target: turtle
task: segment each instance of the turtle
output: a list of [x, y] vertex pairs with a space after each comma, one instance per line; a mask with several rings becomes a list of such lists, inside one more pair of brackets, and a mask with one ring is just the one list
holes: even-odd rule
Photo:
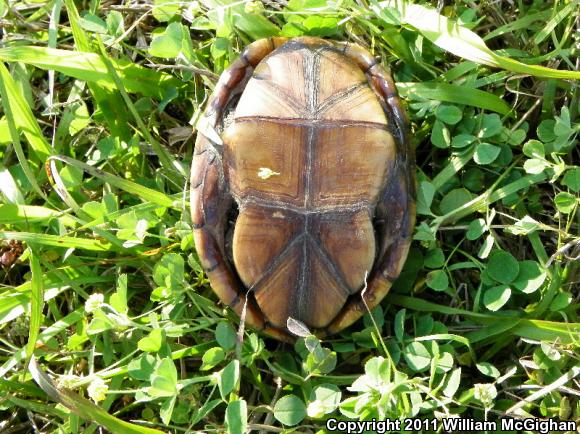
[[357, 44], [304, 36], [294, 38], [272, 37], [250, 43], [220, 77], [199, 122], [191, 169], [191, 209], [195, 246], [202, 266], [217, 297], [254, 328], [281, 341], [292, 342], [297, 338], [288, 328], [289, 318], [304, 324], [309, 332], [323, 338], [346, 328], [381, 301], [399, 275], [409, 250], [415, 219], [415, 161], [409, 142], [408, 120], [391, 75], [368, 51]]

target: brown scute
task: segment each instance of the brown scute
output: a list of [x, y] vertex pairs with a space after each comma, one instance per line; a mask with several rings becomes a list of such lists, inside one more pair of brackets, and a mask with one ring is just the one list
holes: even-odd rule
[[242, 281], [248, 288], [253, 286], [266, 274], [268, 269], [295, 238], [296, 232], [300, 230], [300, 219], [283, 209], [274, 209], [250, 205], [240, 211], [235, 227], [233, 241], [233, 251], [234, 263]]
[[293, 99], [290, 99], [270, 83], [265, 80], [250, 79], [246, 87], [247, 92], [244, 92], [239, 101], [235, 112], [234, 119], [261, 116], [276, 118], [301, 118], [302, 116], [300, 107], [295, 103]]
[[[241, 197], [255, 196], [274, 201], [282, 201], [298, 205], [302, 204], [303, 200], [301, 194], [304, 188], [303, 184], [304, 136], [306, 130], [302, 127], [289, 126], [266, 122], [255, 121], [240, 123], [234, 122], [223, 135], [225, 146], [225, 159], [230, 187], [235, 194]], [[259, 174], [262, 169], [268, 169], [277, 173], [266, 179], [262, 179]]]
[[[387, 125], [387, 120], [375, 95], [372, 90], [367, 87], [358, 87], [354, 88], [349, 88], [343, 95], [338, 95], [336, 100], [330, 97], [327, 102], [320, 105], [321, 108], [317, 117], [326, 120], [375, 123], [381, 125]], [[333, 101], [329, 106], [328, 101]]]
[[316, 152], [316, 161], [317, 165], [312, 172], [314, 204], [318, 206], [343, 205], [350, 205], [362, 202], [370, 204], [376, 203], [391, 161], [394, 159], [396, 150], [392, 137], [388, 131], [380, 129], [357, 126], [357, 127], [321, 129], [318, 134]]
[[374, 231], [368, 209], [364, 209], [357, 212], [349, 213], [327, 213], [316, 218], [313, 232], [318, 239], [320, 245], [327, 253], [328, 257], [336, 265], [336, 272], [346, 283], [351, 294], [360, 290], [364, 285], [365, 273], [371, 273], [376, 253], [376, 247]]
[[255, 298], [267, 321], [277, 327], [286, 327], [287, 318], [291, 315], [292, 302], [295, 297], [296, 287], [298, 283], [296, 279], [300, 272], [301, 260], [301, 245], [298, 243], [293, 245], [285, 259], [279, 263], [278, 267], [274, 269], [261, 285], [254, 290]]
[[326, 262], [335, 258], [324, 257], [314, 249], [313, 250], [308, 268], [308, 275], [304, 276], [306, 283], [302, 297], [296, 307], [297, 318], [309, 326], [316, 329], [326, 327], [336, 316], [340, 312], [348, 297], [347, 288], [344, 288], [338, 279], [333, 270], [329, 269]]
[[[344, 91], [357, 84], [366, 84], [367, 80], [363, 72], [352, 62], [339, 53], [331, 50], [324, 50], [320, 55], [320, 83], [318, 93], [318, 100], [321, 105], [328, 99]], [[382, 112], [379, 108], [379, 114]]]
[[269, 57], [255, 69], [255, 75], [260, 79], [254, 81], [267, 81], [271, 83], [285, 99], [290, 98], [297, 102], [300, 107], [306, 107], [306, 90], [303, 63], [304, 58], [302, 52], [298, 51], [290, 51], [283, 54], [274, 55]]
[[275, 264], [268, 272], [255, 288], [255, 298], [260, 308], [269, 322], [276, 326], [281, 327], [285, 326], [288, 315], [303, 322], [313, 328], [321, 328], [330, 323], [342, 308], [349, 294], [347, 289], [337, 277], [329, 262], [332, 259], [325, 255], [308, 234], [304, 233], [296, 238], [282, 259]]

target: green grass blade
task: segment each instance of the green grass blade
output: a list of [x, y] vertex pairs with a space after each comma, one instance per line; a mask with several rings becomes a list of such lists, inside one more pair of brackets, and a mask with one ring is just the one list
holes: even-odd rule
[[[125, 109], [122, 98], [117, 92], [101, 87], [98, 83], [92, 82], [88, 82], [88, 87], [103, 115], [112, 134], [120, 137], [127, 142], [132, 134], [129, 124], [129, 118]], [[80, 16], [75, 4], [72, 0], [64, 0], [65, 5], [75, 44], [79, 51], [86, 52], [92, 52], [90, 43], [85, 32], [80, 25]]]
[[44, 290], [43, 274], [38, 257], [37, 249], [31, 247], [29, 259], [32, 276], [31, 281], [30, 321], [29, 325], [28, 342], [26, 346], [26, 360], [25, 364], [27, 366], [33, 355], [40, 329], [43, 322]]
[[514, 21], [512, 21], [492, 31], [483, 37], [484, 42], [485, 41], [519, 30], [528, 28], [531, 24], [537, 21], [544, 22], [550, 18], [551, 12], [548, 10], [544, 10], [536, 13], [524, 16]]
[[472, 159], [474, 152], [472, 149], [471, 151], [458, 155], [451, 157], [448, 165], [442, 170], [433, 179], [432, 183], [436, 191], [439, 191], [446, 182], [450, 179], [457, 173]]
[[431, 82], [423, 83], [398, 83], [397, 86], [402, 96], [409, 97], [413, 95], [436, 100], [477, 107], [496, 112], [503, 115], [508, 114], [511, 110], [510, 106], [500, 98], [490, 93], [480, 90], [467, 87], [443, 83]]
[[145, 200], [168, 208], [175, 207], [180, 209], [179, 204], [174, 202], [169, 196], [163, 193], [111, 174], [82, 162], [65, 156], [53, 156], [50, 160], [58, 160], [76, 167], [103, 181], [129, 193], [135, 194]]
[[10, 114], [6, 113], [9, 121], [11, 118], [18, 130], [22, 131], [30, 144], [33, 154], [39, 162], [43, 163], [46, 158], [51, 154], [51, 149], [49, 144], [44, 137], [36, 119], [28, 104], [19, 91], [17, 86], [6, 67], [0, 63], [0, 93], [2, 97], [2, 104], [5, 109], [8, 109]]
[[445, 17], [432, 8], [416, 4], [407, 4], [407, 2], [389, 1], [387, 5], [397, 8], [401, 16], [402, 23], [411, 26], [436, 45], [449, 52], [465, 59], [490, 66], [506, 69], [513, 72], [548, 78], [580, 79], [580, 72], [576, 71], [558, 70], [536, 65], [528, 65], [507, 57], [499, 55], [488, 48], [483, 39], [474, 32]]
[[[84, 224], [77, 229], [82, 230], [92, 228], [99, 225], [106, 223], [108, 221], [112, 221], [117, 219], [123, 215], [133, 212], [143, 212], [154, 211], [162, 206], [157, 204], [148, 202], [124, 208], [106, 215], [107, 216], [101, 216], [90, 221]], [[179, 193], [168, 197], [173, 200], [174, 208], [177, 203], [183, 199], [183, 193]], [[186, 201], [187, 203], [188, 196], [187, 195]]]
[[[477, 313], [434, 303], [413, 297], [391, 294], [386, 297], [389, 303], [418, 311], [431, 312], [437, 312], [446, 315], [460, 315], [490, 326], [487, 332], [481, 330], [478, 334], [473, 333], [467, 336], [472, 343], [501, 332], [508, 333], [528, 339], [563, 343], [567, 344], [576, 342], [580, 340], [580, 323], [563, 323], [550, 321], [526, 319], [510, 316], [508, 311], [505, 315]], [[497, 325], [498, 321], [507, 324], [504, 329]]]
[[570, 14], [575, 10], [578, 11], [579, 0], [576, 0], [571, 2], [564, 7], [555, 14], [546, 24], [543, 29], [536, 34], [533, 39], [533, 44], [538, 45], [548, 37], [558, 24], [562, 21]]
[[[33, 189], [38, 195], [48, 201], [48, 199], [38, 184], [37, 177], [34, 173], [29, 161], [42, 163], [44, 159], [50, 154], [50, 148], [44, 138], [36, 120], [26, 102], [18, 91], [15, 83], [5, 66], [0, 61], [0, 96], [3, 108], [6, 115], [6, 122], [14, 150], [24, 173], [26, 177]], [[20, 141], [20, 136], [19, 131], [23, 131], [25, 136], [31, 145], [31, 152], [26, 155]]]
[[147, 141], [152, 146], [154, 151], [160, 160], [161, 164], [165, 170], [165, 175], [177, 185], [182, 186], [185, 180], [185, 173], [181, 173], [176, 169], [179, 167], [173, 159], [170, 153], [150, 134], [149, 129], [144, 123], [133, 103], [127, 94], [124, 84], [107, 55], [105, 47], [99, 39], [99, 45], [102, 57], [105, 64], [118, 89], [122, 96], [129, 111], [135, 120], [142, 134]]
[[[70, 329], [74, 325], [85, 317], [84, 308], [80, 308], [75, 310], [42, 331], [38, 337], [37, 341], [41, 343], [45, 343], [50, 339], [66, 330]], [[26, 354], [25, 347], [14, 353], [0, 368], [0, 378], [5, 377], [17, 364], [23, 360]]]
[[39, 386], [54, 400], [60, 403], [68, 408], [83, 419], [93, 421], [104, 427], [114, 433], [139, 434], [162, 434], [163, 431], [141, 426], [123, 421], [109, 414], [104, 409], [75, 393], [67, 390], [59, 389], [48, 376], [38, 366], [34, 357], [29, 366], [29, 370], [32, 376]]
[[[110, 90], [116, 90], [116, 85], [110, 74], [104, 61], [99, 54], [67, 50], [28, 46], [15, 46], [11, 47], [0, 48], [0, 61], [15, 62], [21, 62], [47, 70], [55, 70], [64, 74], [84, 81], [97, 83], [101, 86]], [[185, 85], [174, 77], [164, 73], [144, 68], [133, 63], [122, 60], [110, 60], [128, 92], [163, 99], [166, 93], [173, 88], [181, 88]]]
[[509, 334], [512, 329], [518, 324], [519, 320], [517, 319], [514, 321], [498, 321], [480, 329], [466, 334], [467, 339], [474, 344], [500, 335], [504, 335]]
[[49, 234], [44, 234], [25, 232], [0, 231], [0, 239], [9, 240], [17, 240], [24, 241], [28, 243], [36, 243], [42, 245], [58, 247], [75, 248], [92, 251], [123, 251], [124, 249], [117, 247], [106, 241], [102, 240], [68, 237]]
[[540, 341], [554, 342], [566, 344], [578, 343], [580, 340], [580, 323], [567, 323], [541, 320], [523, 319], [512, 329], [512, 333], [524, 338]]
[[71, 227], [76, 225], [75, 220], [68, 215], [60, 211], [41, 206], [4, 204], [0, 204], [0, 225], [16, 225], [21, 224], [25, 225], [29, 224], [38, 223], [45, 225], [49, 224], [53, 220], [58, 219], [60, 223]]

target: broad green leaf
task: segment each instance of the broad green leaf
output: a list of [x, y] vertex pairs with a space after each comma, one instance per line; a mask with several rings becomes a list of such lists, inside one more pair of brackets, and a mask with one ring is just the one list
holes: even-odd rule
[[422, 181], [419, 185], [419, 190], [417, 196], [417, 213], [424, 215], [432, 215], [430, 209], [435, 193], [435, 189], [432, 183], [426, 181]]
[[436, 111], [435, 115], [438, 119], [447, 124], [451, 125], [455, 125], [461, 120], [462, 116], [462, 111], [457, 107], [452, 105], [440, 104]]
[[502, 123], [500, 118], [498, 114], [492, 113], [494, 114], [484, 114], [482, 118], [481, 127], [478, 133], [478, 138], [487, 138], [492, 137], [500, 133], [502, 129]]
[[225, 358], [225, 354], [224, 350], [220, 347], [214, 347], [209, 350], [203, 355], [202, 360], [202, 365], [200, 370], [205, 371], [210, 370], [217, 365], [222, 362]]
[[279, 399], [274, 406], [274, 416], [278, 421], [287, 426], [293, 426], [301, 422], [306, 415], [306, 407], [303, 401], [295, 395], [286, 395]]
[[483, 374], [494, 378], [499, 378], [500, 374], [499, 370], [489, 362], [481, 362], [476, 364], [477, 369]]
[[533, 158], [525, 161], [523, 166], [525, 171], [530, 174], [537, 174], [541, 173], [548, 167], [548, 163], [545, 160], [541, 159]]
[[554, 312], [567, 308], [570, 304], [573, 299], [572, 294], [564, 292], [560, 292], [555, 296], [550, 305], [549, 309]]
[[173, 0], [154, 0], [153, 5], [152, 13], [156, 20], [161, 22], [165, 22], [169, 21], [176, 15], [177, 15], [182, 7], [182, 4]]
[[580, 168], [576, 167], [567, 171], [563, 177], [562, 184], [568, 187], [572, 191], [576, 193], [580, 192]]
[[576, 197], [569, 193], [565, 192], [559, 192], [555, 197], [554, 202], [558, 211], [567, 214], [571, 213], [575, 207], [577, 203]]
[[240, 364], [239, 360], [232, 360], [220, 373], [218, 380], [218, 387], [222, 398], [225, 402], [228, 398], [228, 395], [236, 390], [238, 386], [240, 379]]
[[247, 418], [248, 418], [246, 401], [242, 399], [240, 399], [229, 402], [226, 411], [225, 419], [228, 434], [244, 434], [247, 430]]
[[444, 149], [450, 146], [450, 133], [448, 129], [442, 121], [436, 120], [433, 127], [431, 134], [431, 141], [436, 147]]
[[163, 401], [159, 411], [161, 417], [161, 421], [166, 425], [170, 424], [173, 412], [177, 398], [177, 395], [173, 395]]
[[501, 149], [500, 147], [487, 143], [481, 143], [476, 146], [474, 156], [474, 161], [478, 164], [482, 165], [486, 165], [491, 163], [496, 160], [500, 153]]
[[[23, 205], [25, 202], [24, 197], [21, 192], [12, 175], [9, 170], [0, 163], [0, 192], [2, 193], [3, 197], [8, 203], [16, 205]], [[8, 205], [0, 205], [0, 207], [6, 206]]]
[[116, 311], [120, 313], [128, 313], [127, 296], [127, 274], [120, 274], [117, 280], [117, 287], [115, 292], [111, 296], [109, 302]]
[[329, 414], [336, 410], [340, 402], [342, 394], [340, 390], [335, 384], [325, 383], [315, 387], [310, 394], [309, 404], [307, 410], [308, 416], [316, 418], [320, 418], [327, 414]]
[[148, 390], [148, 394], [154, 397], [172, 397], [178, 394], [177, 381], [178, 378], [175, 364], [171, 358], [164, 358], [157, 363], [155, 370], [151, 378], [151, 385]]
[[83, 29], [87, 31], [96, 33], [105, 34], [107, 33], [107, 27], [106, 22], [99, 17], [90, 13], [86, 13], [80, 20], [80, 24]]
[[139, 357], [131, 360], [128, 365], [128, 372], [129, 376], [138, 380], [149, 381], [151, 376], [155, 370], [156, 362], [156, 357], [150, 354], [143, 354]]
[[230, 350], [234, 348], [236, 343], [237, 337], [236, 333], [232, 326], [228, 323], [223, 321], [218, 323], [215, 334], [216, 335], [216, 339], [221, 348], [225, 350]]
[[485, 220], [481, 219], [472, 220], [468, 226], [468, 229], [466, 233], [466, 238], [469, 240], [474, 240], [479, 238], [485, 232], [486, 228]]
[[153, 56], [164, 58], [174, 58], [178, 56], [182, 49], [185, 27], [180, 23], [175, 22], [168, 25], [164, 32], [153, 37], [149, 49], [149, 53]]
[[459, 388], [460, 383], [461, 379], [461, 368], [455, 368], [447, 378], [443, 389], [443, 393], [446, 397], [451, 398], [453, 397]]
[[476, 140], [476, 137], [470, 134], [459, 134], [455, 136], [454, 136], [451, 141], [451, 146], [455, 148], [464, 148], [468, 146]]
[[529, 140], [524, 144], [523, 148], [523, 152], [527, 157], [531, 158], [535, 158], [544, 159], [545, 157], [545, 149], [543, 143], [537, 140]]
[[138, 347], [141, 351], [148, 352], [155, 352], [160, 351], [163, 340], [163, 331], [160, 329], [153, 329], [149, 334], [149, 335], [143, 338], [138, 341]]
[[422, 371], [429, 367], [432, 358], [428, 350], [422, 343], [418, 342], [412, 342], [404, 348], [403, 353], [405, 359], [410, 368], [414, 371]]
[[519, 263], [519, 272], [515, 280], [511, 284], [514, 288], [526, 293], [533, 293], [543, 284], [546, 278], [546, 273], [542, 271], [539, 265], [536, 261], [527, 260]]
[[442, 214], [447, 214], [452, 212], [463, 206], [474, 198], [474, 195], [465, 188], [459, 188], [451, 191], [445, 195], [441, 201], [440, 205], [440, 209]]
[[445, 352], [441, 355], [440, 355], [436, 362], [436, 371], [437, 373], [441, 373], [450, 371], [453, 367], [454, 363], [454, 359], [451, 353], [447, 352]]
[[519, 263], [511, 254], [505, 251], [497, 250], [490, 256], [486, 270], [487, 272], [492, 278], [501, 283], [508, 284], [515, 280], [519, 273]]
[[491, 311], [497, 311], [508, 302], [511, 295], [511, 289], [506, 285], [501, 285], [485, 290], [483, 300], [486, 307]]
[[444, 265], [445, 261], [445, 257], [442, 249], [438, 247], [428, 251], [424, 259], [424, 265], [429, 268], [440, 268]]

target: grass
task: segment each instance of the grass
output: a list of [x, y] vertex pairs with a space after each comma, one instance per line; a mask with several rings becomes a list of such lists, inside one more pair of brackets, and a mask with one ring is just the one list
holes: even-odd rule
[[[0, 432], [95, 432], [104, 428], [116, 433], [289, 431], [314, 432], [324, 429], [327, 418], [346, 420], [465, 417], [493, 420], [507, 416], [580, 421], [579, 379], [580, 197], [578, 1], [534, 2], [457, 2], [438, 11], [435, 4], [402, 2], [297, 0], [282, 2], [207, 0], [185, 3], [160, 0], [120, 4], [63, 0], [31, 2], [0, 1]], [[292, 348], [240, 327], [239, 319], [216, 301], [196, 255], [189, 214], [187, 181], [197, 121], [219, 74], [250, 41], [278, 34], [286, 36], [312, 35], [364, 44], [392, 70], [411, 119], [418, 169], [417, 223], [412, 249], [402, 274], [383, 303], [350, 328], [322, 342], [307, 333]], [[424, 424], [420, 432], [441, 431], [441, 424]]]

